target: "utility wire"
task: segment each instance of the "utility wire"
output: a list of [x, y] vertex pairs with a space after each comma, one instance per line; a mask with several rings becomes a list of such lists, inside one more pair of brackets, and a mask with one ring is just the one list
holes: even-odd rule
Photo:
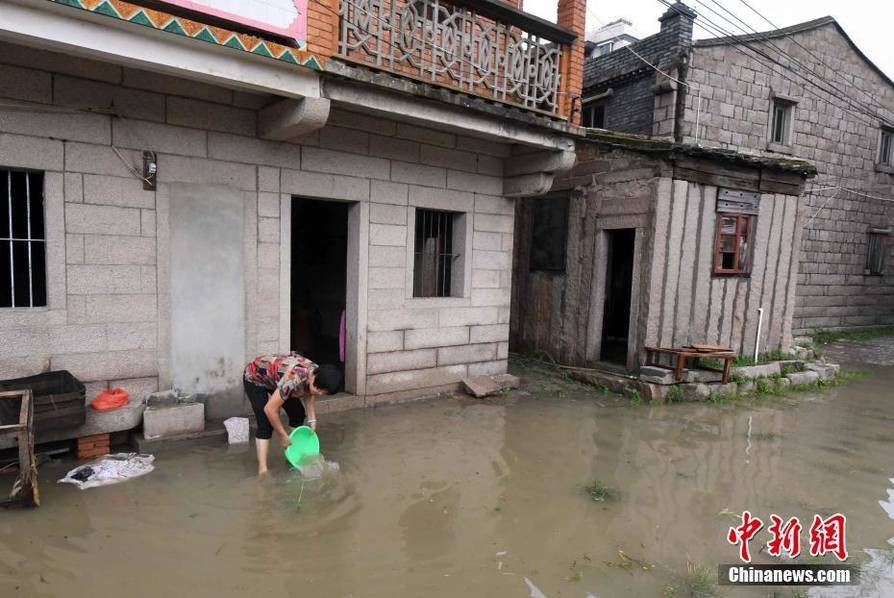
[[[799, 60], [775, 43], [771, 36], [772, 32], [760, 33], [737, 15], [716, 0], [709, 0], [739, 23], [739, 26], [730, 19], [709, 6], [702, 0], [694, 0], [712, 13], [723, 20], [734, 28], [740, 29], [744, 35], [755, 38], [755, 41], [762, 42], [776, 50], [781, 57], [788, 59], [792, 64], [808, 72], [836, 92], [837, 97], [849, 103], [852, 107], [860, 109], [869, 115], [881, 121], [888, 120], [874, 111], [883, 108], [876, 103], [869, 105], [848, 95], [847, 91], [843, 90], [834, 83], [826, 79], [823, 75]], [[826, 92], [832, 95], [827, 88]], [[754, 33], [749, 33], [749, 29]]]
[[[837, 69], [833, 68], [824, 61], [820, 56], [798, 41], [796, 37], [787, 31], [784, 35], [828, 69], [840, 78], [846, 85], [851, 86], [853, 85], [852, 81], [848, 81], [846, 77]], [[782, 30], [780, 28], [745, 0], [738, 0], [744, 5], [766, 22], [772, 27], [777, 30]], [[864, 90], [858, 90], [876, 105], [874, 96]], [[882, 105], [880, 108], [885, 109]]]
[[[769, 68], [772, 73], [799, 87], [803, 87], [805, 91], [820, 101], [834, 105], [835, 103], [826, 98], [820, 96], [802, 83], [785, 74], [785, 70], [789, 69], [766, 54], [762, 50], [755, 48], [746, 41], [737, 40], [724, 29], [709, 19], [702, 16], [694, 22], [695, 24], [710, 34], [717, 37], [723, 44], [728, 45], [745, 56], [750, 60]], [[872, 129], [878, 124], [868, 119], [863, 113], [858, 113], [845, 107], [843, 109], [857, 117], [864, 124]], [[799, 73], [793, 71], [793, 74], [832, 97], [841, 99]], [[681, 14], [680, 10], [666, 0], [657, 0], [663, 5]], [[772, 64], [780, 66], [784, 71], [780, 72]], [[742, 46], [754, 53], [752, 54], [747, 53]]]

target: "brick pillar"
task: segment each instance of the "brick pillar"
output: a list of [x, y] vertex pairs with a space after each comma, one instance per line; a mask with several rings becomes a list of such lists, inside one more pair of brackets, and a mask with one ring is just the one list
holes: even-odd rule
[[559, 101], [560, 113], [569, 117], [569, 121], [579, 125], [581, 121], [581, 107], [580, 103], [583, 83], [586, 7], [586, 0], [558, 0], [558, 24], [576, 33], [577, 37], [573, 43], [563, 48], [562, 54], [560, 96]]
[[307, 8], [307, 50], [311, 53], [324, 59], [337, 54], [338, 50], [339, 24], [340, 20], [339, 15], [339, 0], [309, 0]]

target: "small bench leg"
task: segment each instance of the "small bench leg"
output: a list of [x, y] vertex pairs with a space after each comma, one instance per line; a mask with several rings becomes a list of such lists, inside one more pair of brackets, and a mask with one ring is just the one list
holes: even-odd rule
[[730, 382], [731, 374], [731, 359], [729, 358], [724, 359], [724, 364], [722, 380], [722, 384], [727, 384]]
[[677, 355], [676, 367], [675, 372], [675, 379], [677, 382], [681, 382], [683, 377], [683, 372], [685, 361], [685, 355], [681, 353]]

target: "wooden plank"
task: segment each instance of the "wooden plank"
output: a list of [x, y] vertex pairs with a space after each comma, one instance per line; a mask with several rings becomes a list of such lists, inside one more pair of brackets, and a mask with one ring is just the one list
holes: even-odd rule
[[674, 177], [676, 179], [713, 186], [752, 191], [759, 191], [759, 179], [730, 173], [726, 174], [712, 173], [675, 166]]

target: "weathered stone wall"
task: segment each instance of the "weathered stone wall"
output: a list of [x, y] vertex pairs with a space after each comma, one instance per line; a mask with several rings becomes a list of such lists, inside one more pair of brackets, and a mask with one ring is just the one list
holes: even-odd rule
[[[223, 185], [240, 192], [244, 202], [245, 355], [289, 349], [289, 206], [292, 195], [351, 202], [360, 257], [349, 265], [349, 282], [358, 292], [358, 356], [365, 395], [450, 385], [469, 373], [506, 371], [514, 204], [502, 197], [502, 169], [508, 146], [333, 109], [329, 125], [295, 143], [267, 142], [256, 137], [257, 110], [272, 98], [0, 43], [1, 98], [57, 107], [55, 111], [22, 107], [0, 110], [0, 167], [45, 170], [49, 305], [46, 309], [0, 310], [0, 379], [65, 368], [88, 383], [88, 397], [107, 385], [123, 386], [138, 396], [171, 384], [171, 261], [185, 258], [171, 255], [170, 226], [172, 192], [189, 184], [209, 189]], [[440, 299], [413, 299], [412, 294], [413, 225], [417, 206], [465, 213], [467, 279], [463, 296]], [[158, 152], [158, 191], [147, 191], [124, 163], [140, 166], [142, 149]]]
[[[820, 174], [806, 190], [807, 209], [797, 285], [797, 303], [794, 322], [796, 332], [894, 323], [894, 252], [889, 256], [886, 276], [864, 276], [868, 228], [894, 225], [894, 175], [876, 171], [879, 137], [879, 119], [857, 113], [843, 102], [807, 84], [795, 75], [775, 65], [772, 70], [726, 44], [707, 45], [696, 42], [687, 79], [693, 84], [687, 97], [683, 128], [685, 142], [696, 141], [695, 122], [699, 119], [698, 141], [705, 145], [767, 155], [789, 155], [814, 162]], [[894, 121], [894, 87], [862, 59], [832, 23], [815, 29], [793, 34], [797, 41], [819, 57], [821, 62], [787, 37], [775, 38], [772, 43], [840, 88], [856, 102], [872, 105], [872, 110], [890, 122]], [[769, 152], [770, 116], [774, 94], [796, 99], [790, 154]], [[884, 199], [878, 200], [822, 188], [838, 185]], [[702, 100], [699, 116], [697, 93], [700, 89]]]
[[549, 199], [528, 199], [517, 206], [515, 273], [511, 341], [520, 351], [545, 351], [561, 362], [589, 366], [600, 359], [606, 263], [605, 231], [624, 228], [636, 230], [636, 241], [628, 368], [633, 370], [642, 363], [644, 346], [678, 346], [694, 343], [719, 343], [746, 355], [754, 352], [759, 308], [764, 307], [761, 353], [791, 344], [794, 303], [794, 281], [797, 265], [798, 221], [803, 218], [803, 208], [797, 196], [762, 192], [750, 276], [719, 276], [712, 274], [718, 187], [675, 178], [675, 166], [670, 160], [579, 142], [577, 164], [569, 176], [556, 180], [553, 191], [570, 195], [566, 267], [565, 273], [529, 272], [531, 203]]

